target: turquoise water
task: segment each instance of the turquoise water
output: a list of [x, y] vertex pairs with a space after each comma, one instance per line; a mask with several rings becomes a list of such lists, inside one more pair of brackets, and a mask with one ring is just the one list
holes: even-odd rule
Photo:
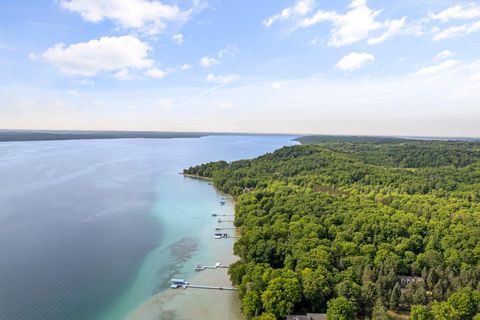
[[172, 276], [188, 278], [192, 275], [194, 263], [215, 263], [219, 257], [205, 245], [205, 240], [212, 236], [212, 230], [207, 225], [212, 213], [232, 212], [231, 204], [220, 206], [219, 201], [224, 195], [219, 194], [208, 183], [184, 177], [177, 173], [185, 167], [209, 161], [250, 158], [292, 143], [291, 137], [267, 136], [221, 136], [197, 139], [61, 141], [4, 143], [0, 145], [0, 267], [0, 319], [120, 319], [154, 294], [168, 288], [168, 281]]
[[[105, 311], [97, 319], [120, 319], [149, 298], [154, 294], [169, 288], [169, 279], [174, 278], [190, 279], [194, 272], [193, 270], [196, 263], [213, 264], [222, 259], [213, 252], [206, 249], [205, 240], [213, 237], [214, 231], [211, 227], [211, 213], [230, 214], [234, 211], [231, 202], [227, 202], [223, 207], [219, 203], [224, 195], [217, 193], [207, 182], [188, 178], [180, 178], [176, 176], [163, 176], [157, 188], [159, 196], [158, 201], [152, 211], [160, 225], [163, 239], [159, 246], [149, 253], [145, 258], [137, 274], [129, 287], [118, 300]], [[231, 245], [226, 241], [218, 241], [216, 246]]]

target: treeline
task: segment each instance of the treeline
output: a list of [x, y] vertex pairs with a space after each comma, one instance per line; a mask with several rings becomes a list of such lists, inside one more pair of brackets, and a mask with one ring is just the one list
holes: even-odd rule
[[186, 169], [185, 173], [211, 177], [218, 188], [237, 197], [235, 224], [241, 228], [242, 236], [235, 244], [234, 251], [241, 259], [230, 268], [231, 281], [240, 289], [243, 312], [247, 318], [278, 319], [294, 312], [327, 312], [329, 319], [353, 319], [359, 315], [375, 319], [387, 319], [395, 314], [411, 313], [411, 319], [473, 319], [479, 311], [480, 269], [480, 173], [479, 144], [472, 142], [388, 141], [368, 141], [356, 142], [336, 140], [283, 148], [255, 159], [232, 162], [216, 162]]

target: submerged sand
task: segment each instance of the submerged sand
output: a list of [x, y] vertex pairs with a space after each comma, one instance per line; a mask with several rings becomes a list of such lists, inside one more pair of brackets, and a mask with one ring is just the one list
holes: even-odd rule
[[[148, 320], [169, 319], [173, 320], [204, 319], [233, 319], [238, 320], [243, 319], [240, 309], [238, 293], [234, 291], [189, 288], [185, 289], [173, 289], [159, 293], [146, 302], [126, 318], [132, 320]], [[197, 284], [217, 286], [230, 286], [226, 269], [218, 269], [216, 270], [206, 270], [201, 272], [190, 280], [192, 284]]]
[[[240, 309], [240, 303], [237, 291], [208, 289], [188, 288], [181, 288], [177, 289], [169, 289], [161, 292], [153, 296], [130, 314], [126, 319], [129, 320], [182, 320], [199, 319], [222, 320], [226, 319], [239, 320], [244, 319]], [[192, 277], [186, 280], [193, 285], [206, 285], [213, 286], [232, 287], [228, 274], [228, 269], [224, 268], [217, 269], [208, 269], [198, 272]], [[233, 255], [233, 248], [234, 238], [222, 239], [213, 239], [213, 237], [207, 241], [208, 250], [211, 250], [215, 257], [218, 257], [217, 261], [202, 262], [209, 265], [213, 265], [217, 262], [228, 265], [236, 261], [239, 258]], [[221, 224], [222, 227], [231, 227], [234, 225], [228, 221]], [[212, 218], [212, 236], [215, 226], [220, 225]], [[229, 202], [233, 200], [226, 198]]]

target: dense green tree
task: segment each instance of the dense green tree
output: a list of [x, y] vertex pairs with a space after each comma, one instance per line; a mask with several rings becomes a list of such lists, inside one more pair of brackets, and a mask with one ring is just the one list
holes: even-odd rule
[[480, 300], [479, 293], [469, 288], [463, 288], [458, 291], [454, 293], [449, 297], [447, 301], [454, 309], [458, 311], [459, 317], [462, 319], [471, 319], [477, 312], [479, 306]]
[[329, 320], [354, 320], [356, 315], [357, 307], [355, 303], [348, 299], [342, 296], [328, 301], [327, 318]]
[[387, 311], [381, 300], [382, 299], [377, 299], [377, 300], [373, 309], [372, 316], [372, 320], [387, 320], [389, 319]]
[[276, 319], [275, 315], [274, 315], [270, 313], [265, 313], [253, 319], [256, 320], [276, 320]]
[[373, 308], [378, 297], [378, 291], [377, 287], [374, 283], [370, 281], [367, 281], [363, 284], [362, 289], [362, 294], [361, 292], [362, 301], [361, 306], [362, 304], [363, 313], [367, 315], [371, 315], [372, 313]]
[[356, 303], [360, 302], [361, 294], [361, 288], [358, 284], [353, 281], [349, 280], [345, 280], [335, 285], [335, 289], [337, 296], [342, 296]]
[[269, 313], [273, 314], [277, 317], [283, 317], [289, 314], [291, 314], [294, 309], [295, 304], [301, 300], [302, 294], [300, 282], [292, 271], [288, 270], [283, 273], [283, 275], [270, 280], [266, 289], [262, 294], [261, 298], [262, 300], [264, 309]]
[[439, 302], [435, 301], [432, 305], [431, 312], [435, 320], [458, 320], [462, 319], [459, 311], [456, 310], [453, 306], [446, 302]]
[[303, 294], [305, 298], [310, 304], [313, 311], [317, 311], [325, 308], [327, 300], [331, 292], [331, 285], [329, 281], [331, 274], [323, 268], [321, 267], [313, 271], [313, 270], [306, 268], [301, 274], [302, 280]]
[[243, 277], [246, 273], [247, 272], [246, 267], [246, 266], [242, 261], [238, 261], [233, 263], [232, 263], [229, 268], [228, 273], [229, 273], [231, 282], [235, 285], [237, 285], [241, 284]]
[[262, 300], [257, 291], [249, 291], [243, 296], [242, 301], [242, 310], [245, 316], [249, 319], [258, 316], [262, 311]]
[[440, 301], [444, 299], [444, 290], [441, 280], [434, 285], [432, 292], [434, 300], [438, 300]]
[[[212, 178], [215, 187], [236, 197], [235, 225], [241, 228], [241, 238], [234, 244], [234, 251], [241, 260], [231, 265], [229, 273], [233, 284], [238, 287], [244, 313], [251, 317], [267, 311], [278, 317], [294, 311], [324, 311], [326, 302], [338, 296], [352, 302], [360, 316], [371, 316], [377, 299], [393, 310], [420, 304], [431, 308], [412, 307], [412, 318], [421, 319], [433, 314], [438, 318], [443, 311], [451, 316], [469, 320], [479, 311], [477, 295], [480, 286], [480, 142], [431, 141], [373, 138], [310, 137], [302, 140], [314, 143], [283, 148], [252, 160], [243, 160], [230, 163], [220, 161], [186, 169], [185, 173]], [[410, 281], [405, 289], [399, 290], [399, 279]]]
[[420, 305], [413, 305], [411, 308], [411, 312], [410, 319], [413, 320], [433, 320], [433, 316], [430, 311], [426, 306]]
[[397, 310], [399, 305], [401, 294], [400, 284], [396, 283], [392, 290], [390, 294], [389, 301], [389, 305], [390, 309], [395, 310]]

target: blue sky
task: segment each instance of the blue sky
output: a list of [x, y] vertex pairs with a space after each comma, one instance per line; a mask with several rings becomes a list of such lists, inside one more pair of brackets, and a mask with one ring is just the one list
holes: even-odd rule
[[0, 1], [0, 91], [0, 127], [34, 129], [107, 129], [132, 130], [268, 132], [354, 134], [470, 136], [480, 136], [480, 2], [440, 0], [368, 1], [363, 0], [341, 1], [298, 0], [252, 1], [191, 0], [187, 1], [108, 0]]

